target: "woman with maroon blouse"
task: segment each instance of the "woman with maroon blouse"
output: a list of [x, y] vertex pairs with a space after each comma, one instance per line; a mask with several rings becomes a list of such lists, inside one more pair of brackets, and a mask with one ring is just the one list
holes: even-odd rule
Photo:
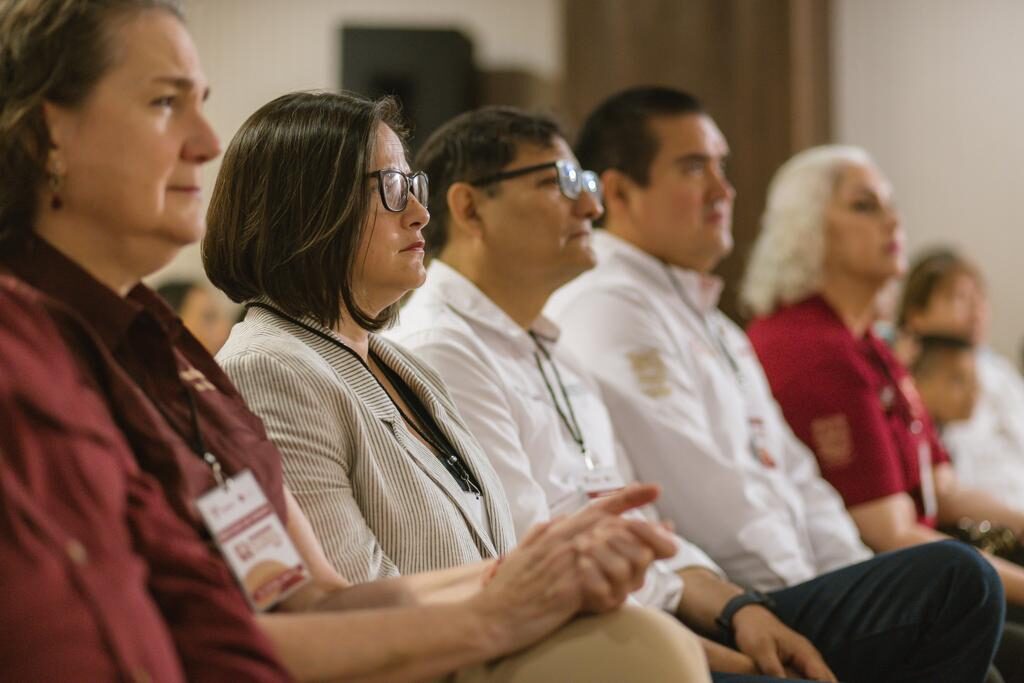
[[[904, 229], [887, 179], [863, 149], [827, 145], [800, 153], [780, 168], [770, 185], [762, 230], [751, 257], [741, 297], [756, 318], [747, 330], [775, 394], [795, 433], [816, 453], [823, 475], [841, 493], [865, 542], [878, 552], [946, 538], [936, 527], [955, 524], [963, 517], [1003, 524], [1019, 536], [1024, 532], [1024, 511], [1000, 503], [986, 493], [960, 485], [906, 369], [871, 330], [877, 316], [879, 293], [905, 270]], [[999, 558], [988, 557], [1002, 578], [1010, 605], [1024, 605], [1024, 569]]]

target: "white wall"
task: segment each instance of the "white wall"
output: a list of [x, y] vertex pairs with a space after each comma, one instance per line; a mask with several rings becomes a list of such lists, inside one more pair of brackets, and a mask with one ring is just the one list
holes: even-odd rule
[[[333, 89], [339, 87], [340, 63], [339, 28], [344, 24], [381, 26], [461, 29], [473, 42], [478, 65], [486, 69], [521, 68], [547, 78], [560, 78], [563, 69], [561, 0], [186, 0], [188, 23], [213, 91], [206, 112], [225, 146], [245, 119], [261, 105], [286, 92], [304, 89]], [[196, 247], [185, 250], [157, 279], [172, 276], [202, 276]], [[207, 198], [219, 166], [219, 160], [208, 165], [204, 177]]]
[[941, 243], [959, 246], [979, 263], [988, 278], [993, 306], [992, 343], [1016, 361], [1024, 333], [1024, 210], [1024, 80], [1024, 1], [1010, 0], [834, 0], [834, 96], [837, 139], [867, 147], [891, 179], [907, 223], [912, 256], [925, 246]]

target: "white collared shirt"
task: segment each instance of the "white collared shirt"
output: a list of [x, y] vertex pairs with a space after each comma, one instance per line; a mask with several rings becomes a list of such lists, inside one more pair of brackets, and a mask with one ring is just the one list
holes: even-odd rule
[[599, 230], [594, 239], [599, 265], [555, 294], [546, 310], [563, 328], [563, 342], [597, 379], [616, 431], [641, 479], [660, 483], [665, 489], [657, 504], [661, 514], [673, 521], [677, 531], [704, 549], [735, 582], [762, 590], [779, 589], [870, 557], [837, 493], [822, 479], [813, 455], [791, 432], [771, 394], [762, 369], [744, 333], [717, 309], [720, 279], [669, 266], [619, 238]]
[[[416, 292], [400, 313], [400, 325], [388, 334], [411, 350], [440, 373], [469, 427], [499, 475], [511, 507], [517, 534], [521, 537], [532, 526], [553, 516], [573, 512], [587, 503], [579, 485], [587, 467], [583, 454], [555, 408], [548, 384], [565, 410], [559, 379], [563, 385], [593, 465], [617, 472], [623, 482], [633, 481], [632, 469], [619, 450], [596, 385], [557, 343], [559, 331], [551, 322], [541, 317], [531, 329], [551, 355], [559, 376], [543, 361], [548, 380], [547, 385], [537, 366], [537, 347], [532, 337], [467, 279], [437, 259], [429, 267], [426, 284]], [[642, 603], [675, 610], [683, 587], [676, 571], [692, 564], [720, 571], [702, 551], [679, 538], [677, 556], [652, 566], [643, 588], [633, 596]], [[644, 513], [649, 520], [657, 518], [650, 507]]]
[[974, 412], [969, 420], [950, 424], [942, 430], [942, 440], [950, 454], [956, 472], [961, 483], [987, 491], [1009, 505], [1020, 506], [1024, 498], [1024, 379], [1012, 363], [988, 349], [981, 349], [976, 353], [979, 396]]

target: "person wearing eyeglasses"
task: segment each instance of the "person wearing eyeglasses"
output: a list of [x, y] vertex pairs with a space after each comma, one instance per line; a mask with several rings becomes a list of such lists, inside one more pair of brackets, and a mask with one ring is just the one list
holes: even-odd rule
[[[500, 557], [515, 545], [515, 532], [500, 481], [457, 414], [438, 376], [422, 362], [376, 333], [395, 319], [398, 299], [423, 281], [428, 192], [426, 175], [410, 172], [395, 106], [387, 101], [376, 103], [355, 96], [296, 93], [280, 97], [257, 110], [241, 128], [229, 146], [211, 198], [202, 257], [211, 282], [248, 308], [243, 321], [236, 325], [217, 358], [283, 454], [286, 483], [309, 518], [332, 565], [348, 579], [360, 582], [410, 573], [449, 568]], [[317, 142], [293, 161], [284, 155], [283, 138], [304, 136]]]

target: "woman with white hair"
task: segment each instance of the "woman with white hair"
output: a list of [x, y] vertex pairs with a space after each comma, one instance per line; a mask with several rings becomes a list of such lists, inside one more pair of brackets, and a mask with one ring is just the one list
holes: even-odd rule
[[[1001, 503], [989, 495], [960, 485], [906, 369], [872, 330], [881, 291], [906, 270], [904, 226], [894, 204], [891, 185], [867, 153], [856, 147], [822, 146], [798, 154], [780, 168], [770, 186], [760, 234], [752, 254], [740, 297], [756, 318], [747, 330], [775, 395], [795, 433], [816, 453], [823, 476], [840, 492], [866, 544], [878, 552], [946, 538], [936, 527], [955, 524], [962, 518], [984, 519], [1010, 527], [1019, 537], [1024, 531], [1024, 512]], [[1010, 605], [1024, 606], [1024, 568], [990, 556], [1002, 579]]]

